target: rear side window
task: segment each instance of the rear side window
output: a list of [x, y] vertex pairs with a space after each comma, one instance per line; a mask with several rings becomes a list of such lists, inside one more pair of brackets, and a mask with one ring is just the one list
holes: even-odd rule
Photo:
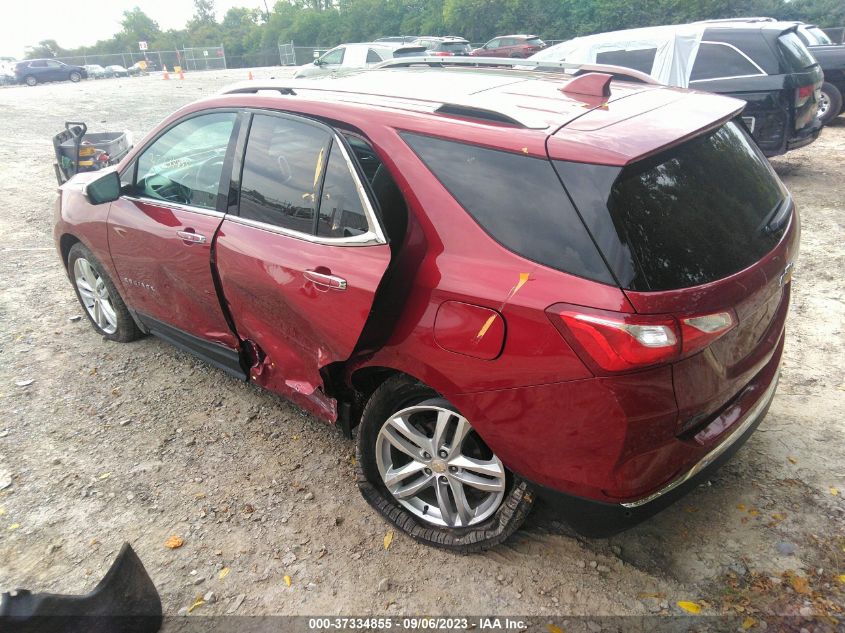
[[366, 63], [379, 63], [384, 60], [380, 56], [376, 51], [372, 49], [368, 49], [366, 60]]
[[762, 74], [759, 68], [732, 46], [720, 43], [702, 42], [700, 46], [690, 76], [690, 81], [699, 81], [711, 79]]
[[331, 150], [320, 202], [317, 234], [324, 237], [343, 238], [362, 234], [370, 230], [358, 190], [347, 163], [339, 146], [335, 143]]
[[613, 279], [566, 194], [550, 162], [546, 160], [408, 133], [403, 133], [403, 138], [456, 200], [491, 237], [507, 248], [528, 259], [565, 272], [605, 283], [613, 283]]
[[606, 51], [596, 54], [596, 63], [622, 66], [650, 74], [652, 70], [656, 53], [656, 48], [651, 48], [647, 49]]
[[309, 234], [313, 233], [314, 216], [319, 185], [330, 140], [329, 134], [316, 126], [282, 117], [255, 115], [251, 127], [244, 160], [241, 187], [239, 212], [241, 217]]
[[753, 264], [771, 250], [782, 237], [789, 214], [787, 193], [751, 139], [736, 123], [730, 122], [713, 133], [697, 138], [669, 151], [623, 169], [559, 162], [555, 163], [567, 187], [623, 287], [637, 291], [661, 291], [695, 286], [727, 277]]
[[799, 37], [795, 32], [791, 31], [778, 36], [778, 47], [782, 54], [789, 68], [793, 71], [801, 71], [816, 64], [816, 61], [806, 47]]

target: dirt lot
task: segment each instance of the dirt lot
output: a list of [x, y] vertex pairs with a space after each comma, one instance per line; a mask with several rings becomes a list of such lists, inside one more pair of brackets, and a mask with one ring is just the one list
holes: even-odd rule
[[[189, 75], [182, 81], [153, 77], [0, 89], [0, 190], [4, 202], [0, 222], [0, 517], [0, 587], [62, 592], [86, 591], [101, 577], [124, 540], [133, 544], [160, 590], [166, 613], [173, 616], [210, 590], [215, 596], [190, 614], [514, 614], [563, 615], [684, 614], [677, 601], [693, 601], [707, 614], [732, 613], [753, 628], [777, 614], [840, 614], [845, 593], [845, 383], [843, 346], [845, 255], [845, 116], [825, 130], [817, 144], [772, 161], [796, 198], [803, 217], [802, 250], [796, 273], [782, 381], [768, 418], [739, 454], [709, 482], [651, 521], [609, 540], [582, 539], [541, 508], [508, 544], [483, 555], [460, 557], [427, 548], [397, 533], [388, 549], [383, 544], [389, 527], [361, 500], [353, 478], [353, 445], [338, 432], [272, 395], [237, 381], [152, 337], [126, 346], [101, 340], [84, 319], [52, 245], [51, 222], [55, 191], [50, 137], [68, 119], [86, 120], [93, 131], [131, 129], [137, 139], [174, 108], [247, 76], [244, 70]], [[163, 546], [172, 534], [185, 540], [178, 550]]]

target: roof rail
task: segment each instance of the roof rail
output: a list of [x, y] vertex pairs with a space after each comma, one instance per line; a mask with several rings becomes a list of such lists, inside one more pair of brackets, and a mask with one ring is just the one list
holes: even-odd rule
[[654, 78], [640, 71], [620, 66], [601, 64], [587, 64], [567, 62], [506, 58], [452, 56], [448, 57], [422, 56], [397, 57], [379, 64], [374, 68], [395, 68], [415, 66], [427, 66], [435, 68], [449, 67], [453, 66], [475, 68], [503, 68], [529, 70], [567, 72], [576, 75], [592, 72], [609, 74], [615, 78], [634, 81], [649, 84], [660, 84]]
[[290, 87], [268, 86], [250, 82], [250, 85], [235, 84], [222, 90], [219, 94], [223, 95], [230, 94], [254, 94], [263, 91], [272, 91], [277, 92], [281, 95], [285, 95], [296, 96], [294, 89]]

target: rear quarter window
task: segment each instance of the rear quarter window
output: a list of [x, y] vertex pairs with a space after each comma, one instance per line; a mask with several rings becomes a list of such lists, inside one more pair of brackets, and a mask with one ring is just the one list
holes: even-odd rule
[[756, 75], [763, 74], [759, 68], [733, 46], [722, 43], [701, 42], [691, 73], [689, 81], [701, 81], [710, 79]]
[[455, 199], [490, 236], [506, 248], [528, 259], [555, 269], [604, 283], [615, 282], [562, 186], [550, 161], [417, 134], [403, 133], [402, 137]]

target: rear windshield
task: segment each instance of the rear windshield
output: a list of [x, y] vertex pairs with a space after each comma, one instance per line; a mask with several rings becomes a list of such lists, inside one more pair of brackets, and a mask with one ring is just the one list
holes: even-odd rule
[[545, 46], [545, 42], [543, 40], [538, 37], [533, 37], [535, 38], [530, 38], [526, 40], [526, 43], [530, 45], [537, 46]]
[[443, 42], [438, 46], [438, 50], [450, 52], [454, 53], [465, 52], [470, 52], [471, 48], [468, 42]]
[[623, 169], [563, 162], [555, 162], [561, 177], [622, 287], [637, 291], [654, 291], [684, 288], [718, 280], [748, 267], [768, 253], [780, 240], [789, 216], [788, 195], [775, 174], [747, 134], [733, 121], [712, 133], [695, 139], [669, 151]]
[[778, 41], [778, 46], [789, 68], [793, 71], [802, 71], [811, 66], [815, 65], [816, 61], [799, 37], [795, 32], [790, 31], [779, 36]]

